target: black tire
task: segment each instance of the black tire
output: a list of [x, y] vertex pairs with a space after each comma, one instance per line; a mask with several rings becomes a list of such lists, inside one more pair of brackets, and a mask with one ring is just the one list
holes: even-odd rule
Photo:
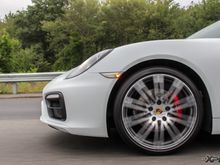
[[[146, 153], [156, 155], [167, 154], [178, 151], [181, 148], [190, 142], [197, 134], [200, 129], [202, 123], [203, 115], [203, 110], [202, 97], [200, 92], [192, 81], [184, 74], [174, 69], [166, 67], [161, 67], [153, 67], [144, 69], [135, 73], [128, 78], [121, 86], [118, 91], [117, 95], [115, 99], [114, 108], [114, 120], [117, 130], [119, 134], [125, 142], [133, 147]], [[173, 145], [172, 143], [174, 136], [172, 137], [168, 130], [168, 128], [164, 126], [160, 129], [159, 133], [157, 135], [162, 137], [163, 133], [164, 142], [166, 138], [169, 139], [169, 137], [164, 135], [169, 135], [171, 140], [170, 145], [172, 147], [163, 148], [162, 144], [159, 140], [155, 138], [156, 136], [156, 125], [151, 134], [156, 140], [160, 142], [161, 147], [153, 148], [156, 146], [153, 144], [151, 148], [150, 143], [150, 136], [148, 141], [142, 137], [142, 141], [147, 141], [146, 145], [139, 142], [138, 136], [135, 136], [135, 129], [139, 130], [139, 128], [132, 128], [134, 127], [138, 127], [142, 128], [146, 126], [144, 124], [135, 126], [129, 126], [128, 128], [123, 120], [126, 113], [129, 119], [129, 111], [136, 112], [136, 111], [129, 107], [123, 107], [123, 103], [125, 99], [129, 93], [129, 90], [132, 91], [132, 86], [139, 81], [148, 76], [155, 75], [158, 74], [162, 74], [169, 75], [173, 77], [182, 81], [185, 85], [182, 90], [186, 88], [190, 91], [192, 95], [195, 100], [193, 106], [194, 110], [192, 113], [191, 110], [193, 108], [189, 107], [191, 113], [196, 115], [187, 119], [189, 123], [184, 129], [188, 129], [187, 127], [191, 127], [189, 133], [186, 135], [182, 134], [185, 136], [183, 140], [178, 143], [173, 141], [177, 145]], [[163, 121], [157, 116], [159, 121], [155, 121], [161, 126]], [[150, 131], [150, 126], [153, 121], [153, 118], [148, 120], [152, 120], [148, 127], [147, 125], [146, 127]], [[174, 122], [175, 126], [180, 130], [181, 126]], [[188, 113], [187, 109], [185, 111], [181, 109], [181, 114]], [[162, 112], [157, 115], [161, 115], [166, 112]], [[152, 144], [153, 143], [159, 143], [157, 142], [152, 140]], [[179, 109], [174, 113], [179, 113]], [[185, 121], [182, 116], [181, 120]], [[161, 134], [161, 129], [164, 130]], [[155, 92], [154, 89], [152, 93], [156, 93]], [[147, 108], [148, 112], [152, 114]], [[155, 98], [158, 97], [154, 94]], [[133, 93], [135, 96], [135, 90]], [[191, 119], [193, 121], [190, 124]], [[151, 104], [156, 104], [155, 102]], [[167, 113], [170, 116], [169, 112]], [[152, 82], [154, 83], [154, 79]], [[182, 107], [184, 106], [180, 104]], [[158, 112], [154, 112], [154, 114]], [[170, 129], [173, 131], [174, 129]], [[132, 131], [134, 132], [132, 135]], [[147, 143], [149, 140], [149, 144]], [[164, 80], [165, 83], [165, 77]], [[175, 105], [175, 103], [172, 104]]]

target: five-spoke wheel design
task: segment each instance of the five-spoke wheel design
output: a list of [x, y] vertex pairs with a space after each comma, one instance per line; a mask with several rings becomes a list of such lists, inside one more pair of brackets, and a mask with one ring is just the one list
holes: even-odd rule
[[185, 143], [194, 133], [198, 128], [198, 118], [201, 117], [198, 113], [198, 99], [197, 90], [189, 79], [177, 71], [171, 71], [168, 69], [162, 70], [156, 68], [156, 69], [144, 71], [139, 76], [135, 76], [128, 81], [126, 85], [122, 88], [123, 92], [119, 100], [121, 100], [120, 106], [120, 110], [118, 110], [117, 115], [120, 116], [120, 121], [116, 122], [120, 129], [123, 129], [123, 136], [125, 135], [132, 143], [148, 151], [157, 152], [165, 152], [174, 150]]

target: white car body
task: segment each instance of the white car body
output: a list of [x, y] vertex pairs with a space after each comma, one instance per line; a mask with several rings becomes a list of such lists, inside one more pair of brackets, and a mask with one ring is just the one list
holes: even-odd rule
[[[184, 64], [196, 72], [206, 86], [211, 103], [212, 123], [211, 134], [220, 134], [220, 100], [219, 102], [220, 94], [220, 76], [218, 75], [220, 70], [220, 39], [213, 39], [195, 39], [173, 40], [154, 41], [137, 43], [116, 48], [104, 58], [85, 72], [76, 77], [69, 79], [65, 79], [69, 72], [55, 79], [46, 86], [43, 92], [42, 111], [41, 121], [60, 130], [73, 134], [98, 137], [108, 137], [107, 122], [107, 107], [110, 95], [113, 88], [117, 81], [117, 79], [112, 79], [104, 77], [99, 73], [119, 72], [124, 73], [130, 68], [144, 61], [157, 60], [169, 60]], [[67, 117], [66, 121], [60, 121], [49, 117], [46, 104], [45, 97], [47, 93], [56, 92], [62, 92], [65, 102]]]

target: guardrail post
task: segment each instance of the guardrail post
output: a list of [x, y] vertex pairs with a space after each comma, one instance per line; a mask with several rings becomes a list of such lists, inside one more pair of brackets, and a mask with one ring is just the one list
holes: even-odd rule
[[13, 90], [13, 94], [16, 95], [17, 93], [17, 83], [15, 81], [12, 85]]

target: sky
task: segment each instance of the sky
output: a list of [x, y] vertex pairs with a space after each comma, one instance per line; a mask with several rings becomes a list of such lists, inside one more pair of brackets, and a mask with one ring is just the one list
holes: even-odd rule
[[31, 4], [31, 0], [0, 0], [0, 19], [3, 19], [5, 15], [9, 13], [10, 11], [12, 12], [16, 12], [18, 10], [26, 9], [27, 6]]
[[182, 6], [187, 6], [191, 4], [192, 2], [197, 3], [201, 1], [202, 0], [174, 0], [177, 2]]
[[[5, 15], [9, 13], [9, 12], [13, 12], [13, 13], [17, 11], [18, 10], [26, 9], [27, 6], [31, 4], [31, 0], [0, 0], [0, 19], [3, 19]], [[196, 3], [202, 0], [174, 0], [177, 2], [182, 6], [188, 6], [192, 1]]]

